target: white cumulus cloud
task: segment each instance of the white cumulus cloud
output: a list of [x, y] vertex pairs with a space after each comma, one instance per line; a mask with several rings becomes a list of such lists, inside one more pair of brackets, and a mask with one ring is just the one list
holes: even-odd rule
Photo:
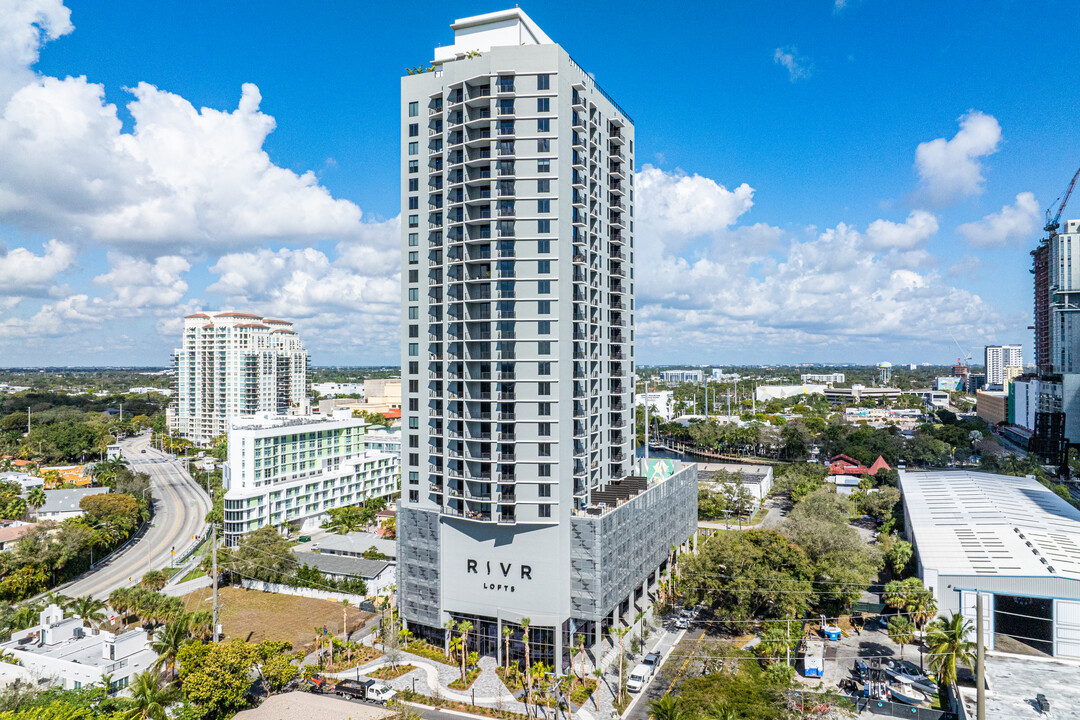
[[870, 246], [877, 250], [897, 249], [902, 250], [912, 250], [925, 244], [927, 240], [937, 232], [939, 228], [937, 218], [932, 214], [923, 210], [913, 210], [903, 224], [881, 219], [876, 220], [868, 226], [866, 233]]
[[997, 152], [1002, 138], [1001, 126], [993, 116], [972, 110], [959, 119], [960, 127], [952, 139], [939, 138], [919, 144], [916, 150], [915, 166], [919, 175], [922, 192], [930, 202], [937, 206], [943, 206], [984, 192], [981, 158]]
[[788, 48], [776, 48], [773, 55], [774, 63], [783, 67], [789, 72], [789, 81], [794, 82], [805, 79], [811, 77], [812, 69], [805, 57], [800, 57], [796, 47]]
[[53, 283], [57, 275], [71, 267], [76, 255], [75, 250], [71, 245], [55, 240], [51, 240], [45, 243], [42, 255], [37, 255], [25, 248], [14, 248], [6, 252], [0, 247], [0, 295], [14, 295], [45, 290]]
[[192, 268], [185, 258], [177, 256], [161, 256], [152, 261], [111, 253], [109, 257], [111, 268], [109, 272], [94, 278], [93, 283], [113, 291], [115, 307], [133, 310], [152, 307], [170, 307], [182, 301], [189, 287], [181, 276]]
[[957, 227], [957, 232], [966, 238], [970, 246], [978, 248], [1003, 247], [1012, 244], [1021, 244], [1030, 243], [1036, 236], [1041, 227], [1040, 218], [1040, 209], [1033, 193], [1029, 192], [1018, 193], [1013, 204], [1003, 206], [999, 212], [989, 214], [980, 220], [963, 224]]

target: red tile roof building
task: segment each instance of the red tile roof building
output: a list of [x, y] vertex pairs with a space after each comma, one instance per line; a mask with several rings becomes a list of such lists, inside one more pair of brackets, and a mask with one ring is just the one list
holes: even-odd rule
[[879, 456], [872, 465], [868, 467], [847, 455], [839, 454], [830, 459], [829, 464], [829, 475], [866, 475], [875, 476], [879, 469], [891, 470], [890, 466], [884, 461], [883, 457]]

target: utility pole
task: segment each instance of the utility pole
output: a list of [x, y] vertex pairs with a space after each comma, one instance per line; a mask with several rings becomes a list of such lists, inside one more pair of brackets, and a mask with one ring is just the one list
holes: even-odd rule
[[981, 593], [976, 593], [977, 650], [976, 665], [977, 705], [976, 720], [985, 720], [985, 661], [983, 597]]
[[649, 458], [649, 401], [648, 384], [645, 380], [644, 387], [644, 409], [645, 433], [644, 437], [645, 441], [645, 456], [646, 466], [645, 473], [648, 473], [647, 465]]
[[212, 621], [212, 641], [216, 643], [218, 639], [218, 620], [219, 616], [218, 605], [218, 578], [216, 530], [216, 523], [212, 523], [212, 533], [211, 537], [213, 598]]
[[786, 664], [790, 665], [790, 646], [791, 638], [790, 621], [790, 617], [787, 620], [787, 630], [785, 647], [786, 659]]

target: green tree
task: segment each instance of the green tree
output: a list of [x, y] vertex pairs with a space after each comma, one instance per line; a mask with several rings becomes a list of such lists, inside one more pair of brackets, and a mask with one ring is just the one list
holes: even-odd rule
[[185, 645], [192, 641], [189, 631], [187, 616], [181, 615], [168, 624], [160, 628], [151, 644], [152, 648], [158, 655], [154, 668], [158, 670], [165, 669], [166, 676], [170, 679], [174, 677], [177, 657]]
[[175, 694], [169, 686], [160, 684], [157, 675], [153, 672], [148, 670], [135, 676], [129, 686], [130, 696], [132, 707], [121, 715], [122, 720], [167, 720], [166, 708], [175, 698]]
[[210, 717], [226, 717], [245, 707], [250, 683], [249, 675], [256, 661], [256, 649], [251, 644], [239, 639], [207, 645], [195, 643], [185, 646], [178, 654], [181, 684], [185, 701], [203, 710]]
[[901, 650], [901, 659], [903, 659], [904, 649], [905, 645], [915, 640], [915, 626], [908, 617], [900, 615], [894, 615], [889, 620], [887, 626], [887, 633], [890, 640], [899, 645]]
[[974, 630], [971, 622], [963, 618], [962, 614], [954, 612], [948, 619], [940, 618], [930, 624], [926, 638], [930, 655], [930, 667], [937, 673], [940, 683], [945, 686], [956, 682], [958, 664], [973, 667], [975, 660], [975, 643], [966, 639]]
[[90, 595], [85, 595], [73, 599], [70, 605], [70, 609], [87, 623], [95, 628], [99, 628], [101, 624], [106, 618], [106, 604]]
[[913, 547], [910, 543], [899, 539], [894, 539], [884, 553], [884, 559], [895, 575], [901, 575], [914, 554]]
[[652, 700], [649, 703], [650, 717], [654, 720], [692, 720], [693, 716], [684, 709], [681, 702], [675, 695], [669, 694], [665, 694], [660, 697]]

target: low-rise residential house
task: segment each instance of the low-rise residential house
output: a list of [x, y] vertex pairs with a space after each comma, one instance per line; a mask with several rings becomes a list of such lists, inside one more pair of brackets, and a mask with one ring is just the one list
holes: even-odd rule
[[857, 476], [866, 475], [874, 476], [880, 469], [891, 470], [890, 466], [884, 461], [883, 457], [879, 456], [872, 465], [868, 467], [847, 455], [839, 454], [830, 459], [829, 464], [829, 476], [844, 475], [853, 475]]
[[0, 522], [0, 552], [6, 552], [13, 549], [20, 539], [36, 527], [37, 523], [30, 523], [18, 520], [5, 520]]
[[320, 540], [317, 548], [321, 554], [356, 558], [361, 557], [373, 547], [387, 559], [392, 562], [396, 561], [397, 549], [396, 541], [387, 539], [373, 533], [361, 532], [355, 532], [342, 535], [332, 534]]
[[110, 488], [104, 487], [45, 490], [46, 503], [35, 511], [36, 520], [43, 521], [47, 520], [62, 521], [74, 517], [79, 517], [85, 514], [80, 505], [82, 499], [94, 495], [108, 493]]
[[18, 483], [21, 487], [21, 494], [24, 495], [34, 488], [40, 488], [44, 489], [44, 479], [39, 476], [20, 471], [11, 471], [7, 472], [0, 472], [0, 482], [13, 482]]
[[0, 663], [0, 673], [18, 675], [40, 682], [50, 681], [70, 691], [101, 682], [105, 674], [111, 676], [111, 687], [116, 690], [126, 687], [135, 675], [151, 667], [158, 656], [150, 647], [150, 639], [146, 632], [140, 629], [131, 630], [118, 635], [86, 626], [78, 615], [64, 619], [63, 610], [53, 603], [41, 612], [38, 625], [24, 630], [15, 631], [8, 642], [0, 643], [0, 653], [9, 653], [21, 666], [21, 670], [8, 663]]
[[388, 593], [390, 587], [396, 584], [396, 565], [386, 560], [370, 560], [360, 557], [347, 557], [314, 553], [296, 552], [296, 558], [301, 563], [315, 568], [331, 579], [361, 579], [366, 583], [368, 595], [382, 595]]

